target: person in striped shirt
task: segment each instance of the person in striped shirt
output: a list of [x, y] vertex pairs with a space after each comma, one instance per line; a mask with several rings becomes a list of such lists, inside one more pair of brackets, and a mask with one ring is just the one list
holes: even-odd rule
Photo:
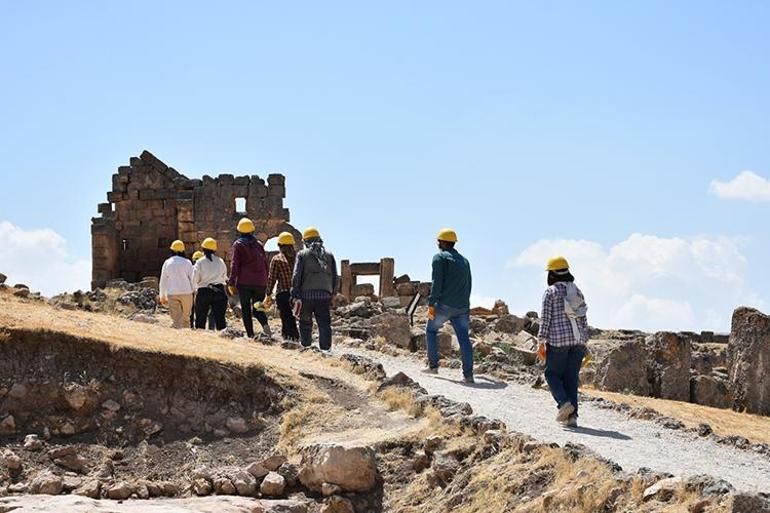
[[545, 378], [557, 406], [556, 420], [568, 427], [577, 427], [579, 374], [582, 361], [585, 355], [588, 338], [587, 308], [583, 294], [575, 284], [567, 260], [563, 257], [554, 257], [548, 261], [546, 268], [548, 287], [543, 296], [542, 311], [538, 340], [539, 341], [538, 354], [545, 353]]

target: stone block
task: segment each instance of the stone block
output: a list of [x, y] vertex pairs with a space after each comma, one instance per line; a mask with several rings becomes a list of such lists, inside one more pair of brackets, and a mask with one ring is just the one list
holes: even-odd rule
[[351, 287], [351, 297], [368, 296], [374, 295], [375, 291], [373, 285], [369, 283], [363, 283], [361, 284], [356, 284]]
[[267, 183], [270, 185], [281, 185], [281, 186], [285, 185], [285, 176], [281, 174], [269, 174], [268, 176]]
[[268, 195], [276, 197], [285, 198], [286, 194], [285, 186], [281, 185], [270, 185], [268, 189]]

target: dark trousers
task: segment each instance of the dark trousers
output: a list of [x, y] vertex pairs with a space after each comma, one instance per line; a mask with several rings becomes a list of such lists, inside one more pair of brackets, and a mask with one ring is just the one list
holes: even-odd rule
[[326, 350], [331, 348], [332, 338], [330, 304], [331, 299], [308, 299], [302, 301], [302, 305], [300, 313], [300, 338], [302, 346], [309, 347], [312, 341], [313, 315], [318, 325], [320, 348]]
[[292, 305], [290, 296], [290, 292], [287, 291], [281, 292], [276, 295], [276, 302], [280, 315], [282, 323], [282, 335], [284, 339], [297, 341], [299, 338], [299, 334], [296, 321], [292, 309]]
[[223, 330], [226, 326], [225, 314], [227, 306], [227, 297], [223, 286], [221, 290], [218, 288], [203, 287], [198, 289], [196, 296], [194, 312], [195, 312], [195, 329], [205, 329], [207, 320], [209, 321], [209, 328], [212, 328], [212, 316], [213, 318], [213, 324], [217, 330]]
[[562, 347], [556, 347], [548, 345], [546, 351], [546, 357], [545, 378], [549, 386], [551, 393], [559, 408], [567, 402], [572, 402], [575, 409], [574, 415], [577, 416], [578, 408], [578, 398], [579, 376], [582, 360], [585, 354], [585, 346], [581, 345]]
[[237, 287], [242, 313], [243, 324], [248, 337], [253, 338], [254, 334], [253, 322], [252, 318], [255, 317], [263, 327], [267, 325], [268, 321], [266, 313], [253, 310], [253, 303], [263, 301], [265, 297], [266, 287], [260, 287], [245, 285], [238, 285]]

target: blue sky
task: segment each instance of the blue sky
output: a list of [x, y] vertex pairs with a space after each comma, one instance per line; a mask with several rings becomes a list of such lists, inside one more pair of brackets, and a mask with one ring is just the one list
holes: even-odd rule
[[[474, 270], [477, 302], [503, 297], [516, 312], [537, 308], [544, 281], [539, 262], [551, 252], [566, 253], [589, 300], [593, 324], [662, 329], [728, 329], [731, 310], [740, 303], [765, 308], [770, 284], [765, 263], [770, 244], [766, 223], [769, 197], [760, 194], [770, 173], [770, 4], [763, 2], [391, 2], [378, 5], [356, 2], [67, 2], [3, 2], [0, 38], [0, 173], [2, 180], [0, 270], [47, 292], [86, 285], [90, 258], [89, 225], [117, 167], [145, 149], [191, 177], [222, 172], [241, 174], [281, 172], [287, 176], [288, 200], [296, 226], [318, 225], [337, 257], [362, 261], [393, 255], [399, 271], [427, 280], [436, 230], [445, 225], [455, 227]], [[753, 171], [756, 181], [732, 182], [744, 171]]]

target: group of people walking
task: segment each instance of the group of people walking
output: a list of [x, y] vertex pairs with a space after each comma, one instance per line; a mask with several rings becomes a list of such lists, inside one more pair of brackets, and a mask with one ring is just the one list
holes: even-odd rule
[[298, 340], [305, 346], [311, 345], [313, 316], [318, 324], [321, 349], [331, 348], [331, 302], [338, 280], [334, 255], [325, 248], [318, 229], [310, 227], [303, 234], [304, 249], [296, 253], [294, 236], [288, 232], [281, 233], [278, 238], [279, 253], [272, 258], [269, 264], [263, 244], [255, 236], [255, 226], [252, 220], [243, 217], [237, 224], [238, 237], [231, 248], [231, 262], [229, 272], [223, 259], [217, 255], [218, 245], [216, 240], [207, 237], [201, 244], [201, 249], [193, 254], [193, 263], [186, 258], [184, 242], [176, 240], [170, 246], [172, 254], [162, 266], [159, 288], [160, 302], [168, 307], [174, 328], [193, 327], [197, 329], [212, 328], [220, 331], [226, 327], [226, 313], [230, 297], [236, 298], [240, 305], [244, 329], [248, 338], [255, 338], [254, 319], [258, 321], [262, 329], [260, 337], [273, 338], [266, 311], [272, 303], [272, 294], [275, 289], [275, 301], [281, 316], [283, 339]]
[[[556, 420], [567, 427], [577, 428], [579, 375], [588, 339], [587, 307], [583, 294], [575, 284], [566, 259], [560, 256], [548, 260], [546, 267], [548, 287], [543, 296], [537, 352], [545, 362], [545, 377], [557, 409]], [[428, 321], [426, 329], [426, 338], [428, 365], [423, 371], [428, 374], [437, 374], [439, 370], [439, 358], [438, 335], [442, 326], [449, 322], [455, 331], [461, 354], [463, 381], [469, 384], [475, 383], [473, 372], [473, 349], [469, 334], [470, 316], [471, 273], [469, 261], [455, 249], [458, 239], [456, 231], [442, 228], [437, 237], [439, 251], [432, 259], [432, 285], [428, 303]]]
[[[266, 311], [272, 302], [273, 290], [281, 321], [283, 339], [299, 340], [304, 347], [312, 344], [313, 317], [318, 325], [320, 349], [329, 350], [332, 344], [331, 307], [339, 282], [335, 257], [326, 248], [318, 230], [311, 227], [302, 232], [304, 249], [296, 253], [294, 235], [285, 231], [278, 236], [279, 251], [268, 264], [266, 252], [261, 242], [254, 236], [255, 225], [249, 218], [242, 218], [237, 225], [238, 239], [233, 243], [229, 276], [225, 262], [217, 254], [217, 242], [209, 237], [201, 243], [201, 250], [193, 256], [194, 266], [185, 256], [185, 245], [179, 240], [171, 245], [172, 256], [163, 264], [160, 282], [160, 301], [168, 307], [175, 328], [184, 328], [192, 314], [195, 328], [225, 329], [228, 294], [239, 300], [244, 328], [249, 339], [255, 337], [253, 318], [261, 324], [261, 337], [273, 338]], [[588, 341], [587, 306], [564, 257], [553, 257], [546, 265], [548, 287], [543, 296], [537, 352], [545, 362], [545, 377], [557, 408], [556, 420], [568, 427], [577, 427], [579, 374]], [[469, 333], [472, 278], [469, 261], [457, 251], [458, 236], [454, 230], [442, 229], [437, 236], [438, 252], [432, 259], [432, 284], [428, 304], [426, 335], [428, 366], [422, 371], [428, 374], [439, 374], [438, 334], [444, 324], [450, 323], [456, 334], [461, 354], [463, 381], [468, 384], [475, 383], [473, 349]]]

